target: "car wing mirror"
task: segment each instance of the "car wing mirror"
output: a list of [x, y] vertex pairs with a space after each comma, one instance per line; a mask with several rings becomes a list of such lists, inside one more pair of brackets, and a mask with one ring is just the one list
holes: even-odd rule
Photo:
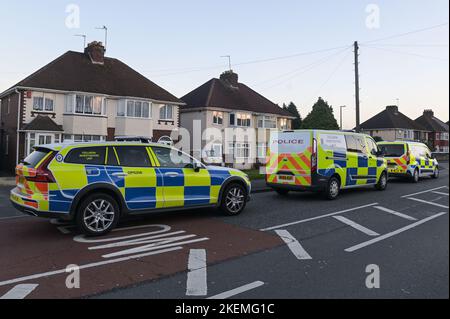
[[200, 162], [196, 161], [194, 161], [193, 166], [193, 168], [195, 172], [199, 172], [202, 167], [202, 164]]

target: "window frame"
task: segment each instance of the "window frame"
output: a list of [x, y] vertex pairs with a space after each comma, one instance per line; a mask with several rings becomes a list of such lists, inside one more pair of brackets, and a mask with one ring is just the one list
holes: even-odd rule
[[[68, 153], [64, 158], [64, 163], [70, 164], [83, 165], [101, 165], [101, 166], [105, 165], [105, 163], [107, 155], [107, 147], [105, 146], [84, 146], [82, 147], [78, 147], [71, 149]], [[85, 149], [102, 149], [104, 150], [103, 159], [101, 162], [102, 163], [84, 163], [69, 161], [68, 158], [73, 152], [83, 150]]]
[[[66, 105], [65, 113], [67, 114], [84, 115], [89, 116], [104, 117], [106, 114], [106, 98], [102, 96], [89, 94], [73, 94], [71, 97], [72, 101], [72, 105]], [[98, 102], [100, 102], [100, 113], [96, 112]], [[82, 99], [82, 104], [78, 107], [78, 98]], [[87, 100], [90, 101], [88, 105], [86, 102]]]
[[223, 125], [224, 121], [224, 113], [220, 111], [213, 111], [213, 124], [218, 125]]
[[[122, 167], [135, 168], [150, 168], [155, 167], [150, 156], [148, 151], [148, 147], [143, 145], [142, 146], [138, 145], [115, 145], [112, 147], [118, 163], [118, 166]], [[141, 149], [141, 148], [145, 151], [146, 157], [147, 157], [149, 166], [134, 166], [124, 165], [120, 158], [118, 149], [120, 149], [121, 148], [137, 148]]]
[[157, 168], [158, 167], [163, 168], [173, 169], [194, 168], [194, 166], [192, 167], [188, 167], [176, 166], [179, 164], [173, 163], [172, 159], [170, 159], [173, 166], [162, 166], [161, 163], [160, 159], [157, 154], [154, 150], [157, 149], [166, 149], [170, 151], [170, 152], [175, 151], [180, 153], [184, 156], [188, 157], [191, 161], [192, 166], [195, 163], [199, 163], [202, 168], [206, 168], [202, 163], [193, 157], [186, 153], [181, 150], [171, 147], [156, 146], [152, 145], [153, 146], [149, 146], [150, 151], [153, 153], [158, 162]]
[[[174, 121], [174, 105], [169, 104], [165, 104], [161, 106], [160, 105], [159, 114], [159, 119], [163, 121]], [[170, 110], [171, 115], [169, 118], [168, 114], [169, 114], [168, 110]], [[163, 114], [165, 116], [160, 116]]]

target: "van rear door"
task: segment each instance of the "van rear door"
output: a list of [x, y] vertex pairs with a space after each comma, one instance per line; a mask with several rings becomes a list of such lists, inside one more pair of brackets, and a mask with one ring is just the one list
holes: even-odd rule
[[272, 132], [270, 136], [268, 152], [268, 160], [266, 166], [267, 182], [275, 184], [284, 184], [298, 186], [311, 186], [311, 166], [312, 144], [312, 131], [293, 131], [289, 132]]

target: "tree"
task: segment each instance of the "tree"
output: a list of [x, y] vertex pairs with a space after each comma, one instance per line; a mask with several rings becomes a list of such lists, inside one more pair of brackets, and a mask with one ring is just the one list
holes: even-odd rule
[[302, 125], [302, 119], [297, 107], [293, 102], [290, 102], [288, 106], [287, 107], [284, 103], [283, 105], [283, 109], [284, 109], [290, 113], [296, 118], [292, 120], [292, 129], [300, 129]]
[[302, 126], [303, 129], [317, 129], [334, 130], [338, 130], [339, 126], [334, 116], [332, 107], [325, 101], [320, 97], [319, 97], [318, 101], [313, 105], [312, 110], [303, 121]]

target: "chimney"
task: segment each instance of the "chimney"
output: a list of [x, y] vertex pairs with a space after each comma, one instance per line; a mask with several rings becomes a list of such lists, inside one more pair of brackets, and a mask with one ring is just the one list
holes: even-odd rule
[[231, 69], [230, 71], [226, 71], [221, 74], [220, 76], [220, 80], [222, 80], [226, 84], [232, 88], [238, 88], [238, 74], [234, 73]]
[[434, 117], [434, 113], [433, 110], [429, 109], [425, 109], [427, 110], [424, 110], [423, 115], [427, 117]]
[[104, 63], [104, 59], [105, 49], [102, 43], [103, 42], [94, 41], [90, 43], [89, 43], [85, 49], [84, 53], [89, 56], [93, 64], [98, 64], [103, 65]]
[[398, 107], [397, 105], [390, 105], [386, 107], [386, 110], [394, 113], [398, 113], [399, 112]]

